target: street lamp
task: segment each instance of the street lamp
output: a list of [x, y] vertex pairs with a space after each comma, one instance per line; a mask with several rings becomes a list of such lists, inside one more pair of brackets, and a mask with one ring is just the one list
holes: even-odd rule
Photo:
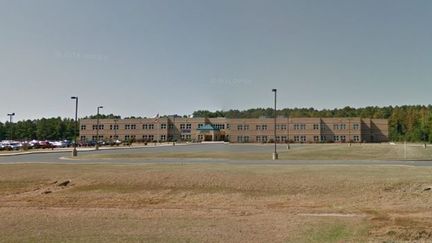
[[97, 109], [97, 120], [96, 135], [96, 142], [95, 149], [98, 150], [99, 150], [99, 113], [101, 108], [102, 110], [103, 106], [98, 106]]
[[118, 119], [116, 117], [114, 120], [114, 141], [115, 141], [119, 140], [117, 138], [117, 123]]
[[351, 139], [351, 119], [353, 118], [348, 118], [349, 125], [348, 128], [349, 136], [348, 134], [349, 145], [351, 148], [351, 142], [352, 144]]
[[72, 155], [74, 157], [76, 157], [78, 153], [77, 152], [77, 145], [78, 127], [78, 97], [76, 96], [72, 96], [71, 99], [75, 100], [75, 107], [76, 105], [75, 114], [75, 126], [74, 139]]
[[276, 129], [277, 113], [276, 101], [277, 95], [277, 89], [272, 89], [272, 92], [274, 92], [274, 147], [273, 160], [277, 160], [278, 158], [277, 148], [276, 139]]
[[14, 115], [15, 117], [15, 113], [11, 113], [7, 114], [9, 116], [10, 134], [9, 139], [12, 140], [13, 138], [13, 132], [12, 119]]

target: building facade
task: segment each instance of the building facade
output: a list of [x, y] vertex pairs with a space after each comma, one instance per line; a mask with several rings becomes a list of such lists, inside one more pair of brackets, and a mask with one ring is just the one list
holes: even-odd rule
[[[99, 119], [99, 140], [96, 136], [97, 132], [97, 119], [81, 119], [80, 124], [80, 140], [85, 141], [108, 141], [113, 140], [150, 142], [185, 141], [199, 142], [204, 141], [225, 141], [235, 143], [266, 143], [275, 141], [279, 143], [329, 143], [334, 142], [338, 143], [349, 142], [388, 142], [388, 119], [340, 118], [290, 118], [278, 117], [274, 126], [274, 118], [239, 119], [219, 118], [188, 118], [172, 116], [171, 117], [129, 119]], [[273, 135], [276, 128], [276, 137]]]

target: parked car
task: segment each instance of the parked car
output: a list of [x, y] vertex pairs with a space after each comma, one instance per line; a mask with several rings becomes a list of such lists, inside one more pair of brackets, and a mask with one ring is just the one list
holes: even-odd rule
[[45, 149], [52, 149], [56, 147], [48, 141], [39, 141], [38, 146], [38, 148]]

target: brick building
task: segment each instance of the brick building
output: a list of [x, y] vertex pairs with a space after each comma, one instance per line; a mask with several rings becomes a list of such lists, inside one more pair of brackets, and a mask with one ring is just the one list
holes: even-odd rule
[[[107, 141], [117, 139], [124, 141], [130, 140], [139, 141], [196, 141], [226, 141], [234, 143], [263, 143], [275, 141], [282, 143], [290, 142], [295, 143], [344, 142], [388, 142], [388, 120], [384, 119], [342, 118], [292, 118], [278, 117], [276, 123], [276, 138], [274, 138], [274, 118], [239, 119], [219, 118], [187, 118], [175, 116], [168, 117], [131, 119], [99, 119], [99, 140]], [[97, 119], [81, 119], [80, 124], [80, 139], [84, 141], [96, 140]]]

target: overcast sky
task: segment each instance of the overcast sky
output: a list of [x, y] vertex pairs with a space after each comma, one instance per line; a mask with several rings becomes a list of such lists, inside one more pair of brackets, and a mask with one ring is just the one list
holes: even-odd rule
[[432, 1], [428, 0], [241, 0], [188, 0], [156, 1], [62, 0], [0, 0], [0, 122], [7, 119], [6, 113], [15, 112], [17, 120], [57, 116], [70, 117], [74, 116], [74, 103], [69, 96], [80, 96], [80, 116], [94, 114], [98, 105], [104, 105], [103, 112], [119, 114], [123, 116], [143, 116], [152, 117], [158, 114], [189, 114], [198, 109], [218, 110], [272, 107], [272, 88], [278, 88], [278, 107], [302, 107], [331, 108], [349, 106], [359, 107], [374, 105], [429, 104], [432, 98]]

